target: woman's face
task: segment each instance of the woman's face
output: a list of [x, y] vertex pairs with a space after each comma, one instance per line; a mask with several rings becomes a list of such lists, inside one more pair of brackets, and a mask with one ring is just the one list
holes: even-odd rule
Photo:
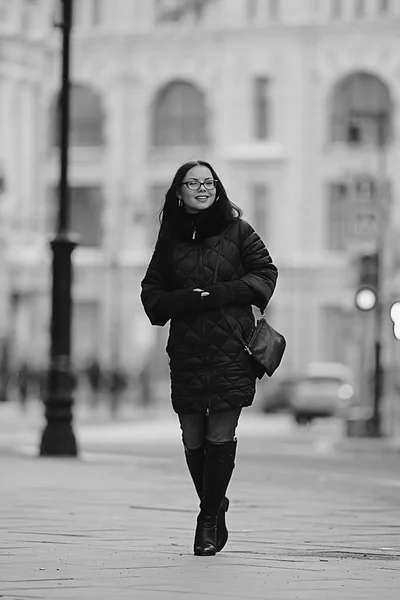
[[178, 191], [178, 198], [182, 199], [187, 213], [198, 213], [208, 208], [214, 203], [216, 196], [215, 182], [212, 174], [209, 168], [202, 165], [197, 165], [190, 169], [183, 178], [182, 183]]

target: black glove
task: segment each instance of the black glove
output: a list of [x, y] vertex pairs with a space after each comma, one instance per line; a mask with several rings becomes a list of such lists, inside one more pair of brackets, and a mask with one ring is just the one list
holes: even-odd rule
[[203, 296], [203, 302], [205, 307], [210, 308], [221, 308], [227, 304], [253, 304], [257, 298], [257, 292], [250, 287], [247, 283], [240, 280], [223, 283], [218, 283], [204, 289], [204, 291], [208, 292], [209, 296]]
[[196, 311], [204, 309], [203, 301], [200, 293], [189, 289], [187, 290], [177, 290], [172, 292], [166, 293], [164, 297], [160, 298], [157, 302], [156, 307], [157, 313], [162, 316], [169, 319], [184, 313]]

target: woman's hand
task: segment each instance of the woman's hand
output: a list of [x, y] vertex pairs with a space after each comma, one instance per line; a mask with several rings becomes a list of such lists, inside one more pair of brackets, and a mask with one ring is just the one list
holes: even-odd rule
[[[204, 305], [208, 308], [212, 308], [219, 309], [228, 304], [253, 304], [257, 296], [255, 291], [246, 283], [240, 280], [236, 280], [229, 282], [220, 282], [207, 287], [206, 290], [202, 290], [202, 298]], [[206, 299], [205, 295], [209, 296]]]

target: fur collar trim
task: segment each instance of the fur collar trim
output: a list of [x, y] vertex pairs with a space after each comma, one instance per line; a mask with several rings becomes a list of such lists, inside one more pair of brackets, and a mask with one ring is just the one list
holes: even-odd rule
[[229, 223], [224, 217], [217, 200], [207, 209], [195, 214], [189, 214], [183, 207], [180, 209], [177, 224], [177, 232], [179, 241], [187, 241], [200, 242], [207, 238], [220, 234], [227, 227]]

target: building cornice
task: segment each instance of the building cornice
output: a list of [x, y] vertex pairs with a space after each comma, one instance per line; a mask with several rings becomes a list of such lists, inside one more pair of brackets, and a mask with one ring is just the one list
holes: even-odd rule
[[226, 160], [238, 162], [282, 162], [287, 159], [287, 155], [282, 144], [275, 142], [249, 142], [249, 143], [233, 145], [221, 149], [221, 154]]

